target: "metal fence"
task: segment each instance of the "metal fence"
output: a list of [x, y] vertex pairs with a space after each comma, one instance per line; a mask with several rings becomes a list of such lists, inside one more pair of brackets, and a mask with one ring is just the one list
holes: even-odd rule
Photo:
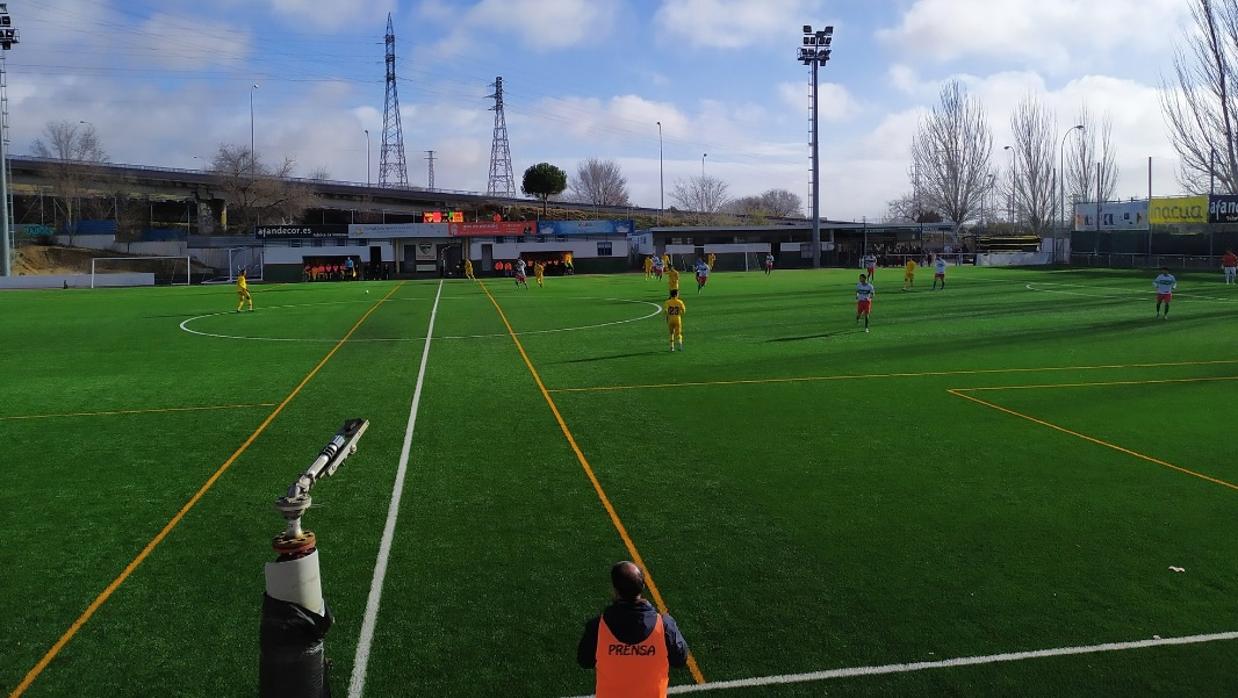
[[1072, 253], [1069, 260], [1073, 266], [1122, 268], [1136, 268], [1155, 269], [1163, 266], [1173, 269], [1219, 269], [1221, 265], [1221, 255], [1152, 255], [1132, 253]]

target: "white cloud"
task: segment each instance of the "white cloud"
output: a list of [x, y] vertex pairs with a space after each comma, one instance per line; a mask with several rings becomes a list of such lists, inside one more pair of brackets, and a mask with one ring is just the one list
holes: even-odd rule
[[894, 64], [889, 68], [888, 73], [890, 83], [901, 92], [906, 93], [913, 93], [922, 84], [913, 68], [904, 64]]
[[889, 46], [940, 61], [971, 57], [1012, 60], [1056, 70], [1085, 65], [1088, 60], [1117, 51], [1155, 55], [1165, 51], [1176, 34], [1175, 28], [1188, 11], [1188, 4], [1183, 0], [971, 0], [915, 0], [896, 27], [880, 30], [877, 35]]
[[817, 15], [822, 4], [819, 0], [707, 0], [665, 0], [655, 14], [655, 24], [669, 35], [695, 46], [718, 48], [739, 48], [757, 44], [768, 44], [772, 39], [790, 35], [796, 42], [801, 34], [800, 29], [806, 17]]
[[[819, 83], [819, 107], [822, 120], [826, 122], [841, 122], [849, 120], [858, 115], [862, 109], [861, 105], [845, 86], [837, 83]], [[777, 92], [785, 107], [793, 113], [800, 114], [807, 118], [810, 99], [807, 83], [795, 82], [785, 82], [778, 85]]]
[[442, 0], [426, 0], [419, 7], [421, 17], [453, 27], [445, 37], [431, 46], [416, 48], [419, 61], [428, 62], [457, 55], [474, 43], [474, 37], [481, 32], [514, 33], [524, 47], [536, 52], [560, 50], [607, 37], [621, 0], [481, 0], [467, 9], [447, 6]]
[[360, 23], [377, 28], [388, 12], [394, 12], [397, 8], [397, 0], [335, 0], [327, 4], [319, 0], [270, 0], [271, 7], [274, 12], [295, 23], [308, 25], [319, 30], [333, 29], [339, 31], [355, 29], [356, 24]]
[[[137, 45], [150, 51], [152, 60], [163, 67], [185, 69], [202, 69], [214, 66], [236, 66], [250, 54], [251, 36], [249, 32], [222, 22], [159, 13], [151, 16], [139, 26], [143, 36], [137, 39]], [[188, 34], [199, 37], [210, 37], [194, 41], [184, 40]]]

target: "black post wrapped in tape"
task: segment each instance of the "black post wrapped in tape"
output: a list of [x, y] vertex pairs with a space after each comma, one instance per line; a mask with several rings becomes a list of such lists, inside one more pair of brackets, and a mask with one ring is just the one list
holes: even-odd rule
[[325, 656], [324, 637], [334, 622], [329, 607], [324, 606], [324, 615], [318, 615], [299, 605], [280, 600], [264, 594], [260, 632], [260, 657], [259, 678], [261, 698], [330, 698], [329, 663]]

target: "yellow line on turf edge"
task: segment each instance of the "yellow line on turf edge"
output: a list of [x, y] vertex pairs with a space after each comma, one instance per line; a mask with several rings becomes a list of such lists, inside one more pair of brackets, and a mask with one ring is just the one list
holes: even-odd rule
[[[544, 384], [502, 308], [483, 282], [479, 280], [478, 284], [494, 306], [538, 388], [549, 407], [566, 440], [588, 478], [633, 561], [644, 571], [646, 582], [654, 601], [660, 612], [667, 613], [668, 608], [655, 583], [653, 577], [589, 463], [576, 441], [549, 392]], [[696, 684], [705, 684], [705, 679], [691, 651], [688, 652], [688, 666]]]
[[42, 657], [10, 694], [9, 698], [16, 698], [25, 692], [56, 656], [94, 614], [180, 522], [216, 482], [268, 427], [273, 421], [374, 312], [381, 305], [406, 282], [400, 282], [381, 299], [373, 304], [349, 330], [262, 422], [255, 430], [205, 482], [183, 506], [128, 564], [116, 578], [100, 593]]
[[0, 421], [30, 420], [52, 418], [83, 417], [167, 413], [240, 409], [275, 406], [275, 403], [254, 403], [252, 404], [234, 404], [140, 409], [125, 409], [102, 411], [88, 411], [64, 413], [25, 415], [0, 416]]
[[994, 391], [1036, 389], [1052, 389], [1085, 387], [1142, 385], [1225, 381], [1238, 380], [1238, 376], [1222, 376], [1220, 377], [1207, 377], [1121, 381], [1111, 381], [1047, 384], [1036, 384], [1001, 386], [965, 388], [952, 388], [959, 392]]
[[1238, 485], [1194, 471], [1173, 464], [1076, 431], [1071, 430], [1026, 414], [981, 399], [967, 394], [957, 389], [947, 389], [948, 393], [984, 406], [1034, 423], [1137, 458], [1152, 463], [1238, 491]]
[[1238, 359], [1102, 365], [983, 369], [917, 372], [907, 372], [794, 377], [646, 384], [560, 388], [548, 389], [550, 393], [597, 392], [645, 389], [788, 383], [888, 378], [933, 377], [1016, 373], [1026, 373], [1143, 368], [1152, 368], [1238, 364]]

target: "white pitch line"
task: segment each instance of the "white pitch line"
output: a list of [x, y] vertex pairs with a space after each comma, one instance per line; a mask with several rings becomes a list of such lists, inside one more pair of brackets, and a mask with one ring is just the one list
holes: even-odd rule
[[[181, 330], [190, 334], [211, 338], [271, 342], [314, 343], [325, 343], [337, 341], [333, 339], [319, 338], [273, 337], [258, 337], [213, 333], [192, 329], [187, 325], [201, 319], [234, 314], [234, 311], [221, 311], [187, 318], [178, 325]], [[571, 327], [517, 332], [519, 336], [529, 335], [563, 333], [602, 328], [638, 322], [654, 317], [661, 313], [661, 306], [654, 302], [612, 298], [606, 298], [601, 300], [653, 306], [654, 310], [646, 315], [622, 320]], [[425, 337], [411, 337], [409, 338], [369, 338], [351, 339], [349, 343], [406, 342], [422, 341]], [[437, 337], [443, 340], [481, 339], [508, 337], [506, 333], [481, 334]], [[302, 304], [302, 306], [271, 306], [268, 310], [277, 308], [296, 307], [320, 304]], [[402, 300], [421, 300], [419, 299], [398, 299], [394, 298], [387, 301]]]
[[439, 301], [443, 285], [440, 281], [431, 313], [417, 377], [411, 403], [409, 416], [400, 455], [387, 517], [380, 544], [356, 650], [348, 692], [349, 698], [359, 698], [363, 693], [371, 648], [394, 534], [401, 502], [413, 435], [421, 397]]
[[[744, 679], [675, 686], [668, 690], [668, 694], [682, 694], [721, 690], [813, 682], [831, 679], [903, 673], [935, 669], [1019, 661], [1030, 659], [1120, 651], [1162, 646], [1184, 645], [1223, 641], [1238, 640], [1238, 631], [1098, 644], [955, 658], [941, 660], [846, 668], [806, 673], [777, 675]], [[575, 698], [588, 698], [583, 695]]]

